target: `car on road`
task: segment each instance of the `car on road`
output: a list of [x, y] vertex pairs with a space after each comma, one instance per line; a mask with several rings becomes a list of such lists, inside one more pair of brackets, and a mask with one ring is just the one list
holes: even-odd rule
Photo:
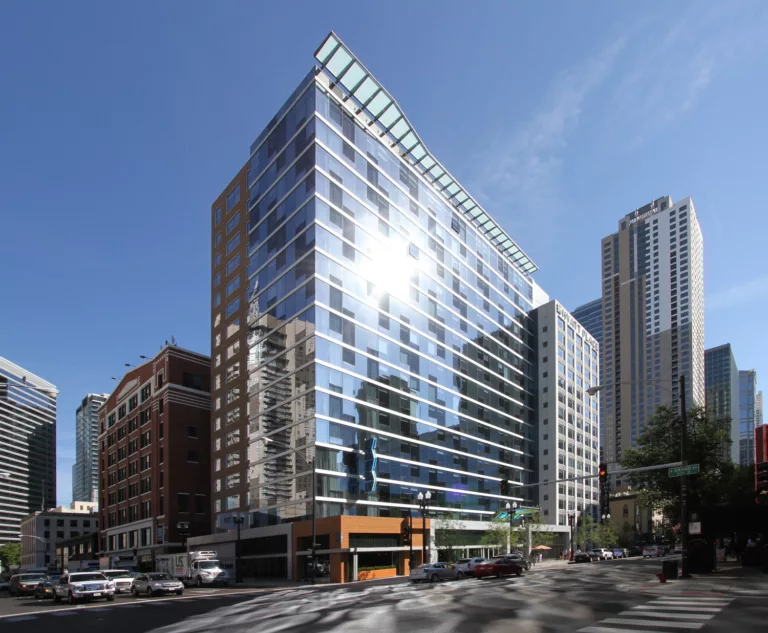
[[80, 600], [99, 599], [103, 598], [109, 601], [113, 601], [115, 596], [115, 585], [100, 572], [69, 572], [62, 575], [58, 583], [54, 585], [54, 602], [59, 602], [65, 598], [71, 605]]
[[644, 547], [642, 555], [643, 555], [643, 558], [660, 557], [666, 555], [662, 546], [649, 545]]
[[9, 580], [4, 578], [0, 578], [0, 591], [8, 591], [9, 587]]
[[422, 581], [427, 582], [437, 582], [441, 580], [458, 580], [464, 577], [464, 573], [456, 566], [450, 563], [444, 562], [431, 563], [423, 564], [411, 570], [409, 577], [411, 581], [417, 584]]
[[507, 558], [516, 562], [527, 572], [530, 568], [530, 563], [524, 558], [522, 554], [514, 553], [506, 555]]
[[128, 570], [116, 569], [111, 570], [102, 570], [102, 574], [115, 583], [115, 593], [130, 593], [135, 575], [135, 574]]
[[34, 595], [35, 589], [39, 583], [47, 578], [45, 574], [37, 572], [35, 573], [25, 573], [15, 574], [10, 578], [9, 585], [9, 594], [14, 597], [28, 595]]
[[499, 578], [506, 575], [522, 576], [523, 568], [519, 561], [513, 559], [508, 556], [499, 556], [476, 566], [474, 569], [474, 575], [479, 578], [495, 576]]
[[34, 593], [34, 598], [37, 600], [52, 598], [54, 597], [54, 582], [51, 578], [47, 578], [40, 581], [35, 588]]
[[617, 548], [619, 549], [614, 549], [612, 550], [615, 558], [628, 558], [629, 556], [629, 550], [625, 548]]
[[131, 593], [135, 596], [143, 595], [152, 596], [170, 593], [174, 593], [177, 595], [182, 595], [184, 591], [184, 584], [169, 574], [160, 572], [138, 574], [132, 581]]
[[467, 576], [474, 575], [474, 568], [479, 564], [486, 562], [487, 559], [482, 557], [476, 557], [472, 558], [467, 558], [459, 559], [456, 563], [457, 569]]
[[574, 555], [574, 563], [589, 563], [593, 562], [592, 555], [588, 552], [579, 552]]
[[673, 551], [676, 554], [681, 554], [682, 552], [682, 544], [676, 544]]
[[614, 555], [612, 551], [605, 548], [594, 548], [590, 553], [593, 557], [599, 560], [609, 560], [614, 558]]
[[634, 546], [636, 547], [629, 548], [629, 552], [628, 556], [631, 557], [642, 556], [643, 552], [643, 548], [638, 546]]

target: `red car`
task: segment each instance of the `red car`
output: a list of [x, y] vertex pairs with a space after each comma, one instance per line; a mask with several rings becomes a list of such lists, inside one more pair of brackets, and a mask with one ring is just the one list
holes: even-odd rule
[[500, 578], [506, 575], [522, 576], [523, 569], [519, 562], [505, 556], [500, 556], [492, 559], [484, 563], [476, 565], [473, 570], [474, 576], [480, 578], [494, 576]]

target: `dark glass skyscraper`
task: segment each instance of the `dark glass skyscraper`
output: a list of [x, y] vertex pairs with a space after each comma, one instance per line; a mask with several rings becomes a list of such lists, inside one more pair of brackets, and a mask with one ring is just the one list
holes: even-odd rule
[[[463, 519], [490, 518], [508, 501], [530, 506], [537, 501], [535, 489], [503, 484], [537, 480], [536, 377], [536, 338], [528, 314], [533, 306], [535, 264], [429, 152], [394, 99], [335, 35], [330, 33], [316, 53], [316, 64], [253, 144], [249, 162], [212, 207], [213, 241], [212, 337], [214, 506], [216, 514], [250, 511], [254, 526], [310, 516], [313, 495], [318, 516], [349, 515], [400, 517], [417, 508], [417, 493], [430, 491], [433, 512]], [[248, 223], [241, 240], [238, 225], [241, 185]], [[242, 326], [248, 325], [243, 349], [238, 342]]]
[[602, 344], [603, 327], [602, 324], [602, 298], [597, 299], [582, 305], [573, 310], [571, 314], [589, 333], [601, 346]]
[[714, 419], [731, 418], [731, 423], [728, 432], [732, 442], [725, 455], [735, 463], [740, 463], [740, 448], [739, 413], [738, 405], [739, 399], [739, 373], [730, 343], [705, 350], [705, 376], [706, 406], [707, 414]]

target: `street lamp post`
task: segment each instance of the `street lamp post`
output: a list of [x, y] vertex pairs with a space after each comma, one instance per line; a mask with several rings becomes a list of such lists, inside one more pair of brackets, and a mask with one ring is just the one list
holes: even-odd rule
[[306, 464], [312, 467], [312, 541], [310, 549], [311, 565], [311, 584], [315, 585], [316, 565], [315, 557], [316, 545], [316, 497], [317, 493], [316, 476], [316, 461], [314, 458], [311, 464], [305, 455], [303, 455], [295, 448], [283, 442], [266, 437], [258, 438], [263, 440], [265, 444], [273, 442], [276, 445], [289, 450], [304, 460]]
[[688, 515], [688, 476], [685, 472], [685, 468], [688, 464], [686, 455], [687, 433], [687, 417], [685, 397], [685, 375], [680, 375], [680, 401], [681, 423], [681, 458], [683, 473], [681, 480], [681, 543], [682, 547], [681, 568], [681, 578], [687, 579], [691, 577], [688, 568], [688, 538], [689, 534]]
[[601, 519], [602, 517], [602, 522], [605, 522], [606, 520], [610, 521], [611, 516], [610, 513], [603, 513]]
[[422, 519], [422, 536], [423, 540], [422, 547], [422, 565], [427, 563], [426, 555], [427, 549], [426, 520], [426, 516], [429, 510], [431, 494], [428, 490], [426, 494], [419, 492], [417, 496]]
[[246, 521], [245, 514], [238, 513], [232, 518], [237, 527], [237, 534], [235, 548], [235, 583], [242, 582], [240, 563], [240, 545], [241, 525]]
[[513, 502], [511, 505], [508, 501], [505, 505], [505, 508], [508, 514], [509, 519], [510, 549], [511, 554], [512, 533], [513, 527], [513, 518], [518, 506], [517, 502]]

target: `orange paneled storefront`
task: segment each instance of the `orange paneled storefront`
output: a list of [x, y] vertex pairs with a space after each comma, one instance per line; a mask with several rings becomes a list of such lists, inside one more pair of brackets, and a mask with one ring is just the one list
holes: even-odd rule
[[[408, 519], [354, 516], [336, 516], [316, 519], [316, 557], [324, 574], [329, 576], [331, 582], [340, 583], [366, 579], [409, 574], [411, 549], [407, 543], [407, 533]], [[307, 563], [312, 541], [312, 520], [293, 524], [293, 549], [296, 553], [293, 562], [293, 579], [304, 579], [308, 576]], [[413, 518], [412, 549], [414, 565], [422, 564], [422, 519]], [[426, 533], [430, 531], [430, 520], [426, 519]]]

